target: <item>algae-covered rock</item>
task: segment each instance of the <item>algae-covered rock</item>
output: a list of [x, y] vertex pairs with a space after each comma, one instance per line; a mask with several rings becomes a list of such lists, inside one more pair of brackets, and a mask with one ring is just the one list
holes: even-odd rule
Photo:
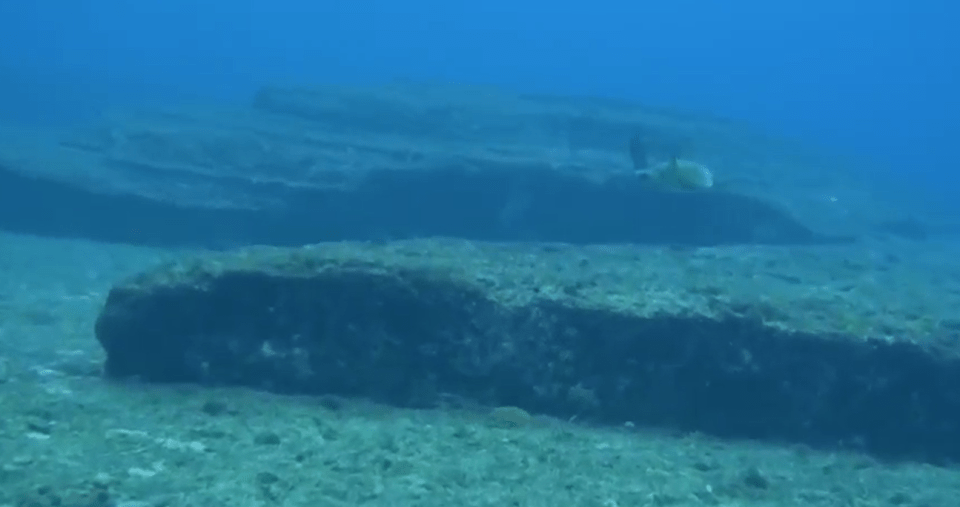
[[[84, 237], [141, 244], [223, 246], [254, 244], [292, 246], [321, 241], [453, 236], [478, 240], [709, 245], [728, 244], [808, 244], [829, 242], [865, 233], [861, 210], [877, 213], [891, 208], [871, 200], [862, 185], [838, 185], [841, 171], [826, 172], [821, 163], [807, 162], [736, 123], [621, 103], [573, 97], [530, 96], [501, 90], [407, 85], [372, 87], [263, 87], [249, 104], [117, 113], [67, 132], [45, 132], [40, 135], [4, 131], [0, 139], [0, 206], [0, 228], [36, 234]], [[714, 171], [725, 185], [720, 193], [681, 195], [645, 186], [631, 171], [624, 145], [636, 129], [690, 140], [690, 159]], [[848, 189], [855, 189], [855, 199], [842, 199]]]
[[450, 395], [494, 406], [513, 406], [530, 412], [619, 424], [630, 422], [724, 435], [784, 439], [830, 446], [844, 442], [888, 454], [960, 458], [960, 396], [947, 386], [960, 385], [956, 323], [950, 311], [957, 307], [956, 272], [927, 273], [895, 258], [874, 259], [869, 251], [838, 247], [783, 250], [777, 248], [679, 249], [480, 244], [454, 241], [417, 241], [393, 243], [331, 243], [295, 249], [256, 248], [163, 266], [115, 286], [97, 323], [97, 336], [107, 353], [106, 374], [152, 381], [244, 385], [291, 393], [361, 396], [400, 405], [429, 406]]

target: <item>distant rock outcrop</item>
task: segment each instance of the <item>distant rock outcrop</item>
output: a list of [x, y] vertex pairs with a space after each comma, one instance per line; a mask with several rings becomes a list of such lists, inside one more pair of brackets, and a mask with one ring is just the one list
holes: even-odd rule
[[[218, 110], [194, 109], [118, 116], [51, 140], [7, 132], [0, 143], [0, 227], [14, 231], [139, 243], [220, 246], [247, 244], [297, 245], [319, 241], [452, 236], [482, 240], [707, 245], [742, 243], [807, 244], [836, 241], [861, 233], [859, 217], [846, 206], [841, 215], [798, 178], [818, 179], [799, 162], [770, 162], [780, 148], [732, 123], [643, 108], [633, 104], [585, 99], [517, 95], [495, 90], [400, 85], [380, 88], [263, 88], [248, 107]], [[723, 178], [738, 182], [722, 191], [694, 193], [653, 192], [631, 176], [626, 146], [631, 134], [642, 130], [666, 145], [682, 139]]]

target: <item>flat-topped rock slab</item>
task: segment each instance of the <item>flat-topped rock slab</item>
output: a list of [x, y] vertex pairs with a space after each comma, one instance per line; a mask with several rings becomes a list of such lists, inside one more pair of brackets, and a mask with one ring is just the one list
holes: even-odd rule
[[[66, 131], [25, 132], [4, 128], [0, 137], [0, 205], [0, 227], [11, 231], [153, 245], [186, 245], [218, 248], [250, 244], [293, 246], [323, 241], [404, 239], [447, 235], [480, 241], [543, 241], [573, 243], [680, 244], [702, 246], [730, 244], [823, 244], [876, 233], [879, 224], [904, 216], [903, 209], [878, 194], [864, 174], [876, 175], [876, 170], [859, 170], [835, 157], [813, 155], [791, 143], [774, 140], [740, 123], [618, 102], [576, 97], [543, 97], [485, 88], [392, 85], [375, 87], [264, 87], [246, 104], [118, 112]], [[638, 133], [648, 140], [651, 163], [665, 160], [677, 153], [712, 167], [718, 187], [710, 192], [661, 192], [635, 176], [628, 152], [628, 140]]]
[[111, 292], [96, 326], [97, 337], [107, 353], [106, 374], [119, 378], [250, 386], [285, 393], [359, 396], [404, 406], [436, 406], [454, 402], [520, 407], [531, 412], [602, 423], [653, 425], [720, 435], [863, 447], [881, 454], [951, 460], [960, 458], [960, 361], [957, 356], [960, 270], [946, 261], [935, 271], [919, 269], [934, 259], [877, 254], [862, 248], [833, 246], [804, 248], [752, 247], [683, 249], [606, 246], [579, 247], [551, 244], [495, 244], [448, 240], [421, 240], [404, 242], [319, 244], [293, 249], [261, 247], [210, 255], [162, 266], [118, 284]]

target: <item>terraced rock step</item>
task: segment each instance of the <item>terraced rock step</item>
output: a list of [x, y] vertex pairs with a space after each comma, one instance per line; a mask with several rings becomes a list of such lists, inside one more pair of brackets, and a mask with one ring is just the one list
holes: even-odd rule
[[[864, 219], [892, 207], [864, 197], [862, 185], [839, 183], [842, 172], [798, 157], [741, 126], [624, 104], [600, 104], [581, 98], [545, 98], [498, 92], [409, 86], [360, 88], [319, 87], [308, 89], [264, 87], [250, 103], [224, 108], [200, 108], [124, 113], [67, 133], [26, 133], [3, 130], [0, 136], [0, 228], [29, 234], [81, 237], [138, 244], [218, 247], [254, 244], [293, 246], [322, 241], [400, 239], [448, 235], [475, 240], [709, 245], [726, 244], [810, 244], [831, 242], [871, 232]], [[727, 184], [712, 193], [656, 192], [633, 175], [626, 144], [636, 132], [690, 140], [687, 155], [711, 166]], [[855, 189], [857, 198], [838, 200], [840, 189]], [[666, 157], [651, 146], [651, 156]]]
[[653, 425], [727, 436], [787, 440], [823, 446], [860, 446], [880, 454], [939, 460], [960, 459], [960, 362], [956, 355], [959, 324], [949, 310], [958, 307], [960, 271], [946, 266], [934, 273], [915, 269], [910, 260], [842, 247], [697, 249], [484, 244], [456, 241], [424, 240], [393, 243], [328, 243], [295, 249], [259, 248], [214, 255], [158, 268], [115, 286], [97, 322], [96, 334], [107, 354], [106, 373], [115, 378], [138, 377], [147, 381], [243, 385], [286, 393], [357, 395], [404, 406], [435, 406], [455, 400], [470, 400], [494, 406], [517, 406], [532, 412], [604, 423]]

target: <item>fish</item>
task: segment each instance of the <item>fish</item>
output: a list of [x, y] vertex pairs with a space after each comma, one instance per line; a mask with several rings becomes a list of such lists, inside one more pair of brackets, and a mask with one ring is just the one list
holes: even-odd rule
[[696, 161], [682, 159], [675, 155], [671, 157], [668, 161], [650, 166], [645, 143], [640, 135], [636, 135], [631, 138], [629, 145], [629, 150], [635, 174], [646, 179], [657, 189], [673, 191], [697, 191], [710, 189], [714, 187], [714, 175], [708, 167]]
[[638, 175], [646, 177], [658, 187], [664, 189], [685, 191], [706, 190], [714, 187], [714, 177], [712, 171], [704, 165], [694, 161], [673, 157], [668, 161], [638, 172]]

